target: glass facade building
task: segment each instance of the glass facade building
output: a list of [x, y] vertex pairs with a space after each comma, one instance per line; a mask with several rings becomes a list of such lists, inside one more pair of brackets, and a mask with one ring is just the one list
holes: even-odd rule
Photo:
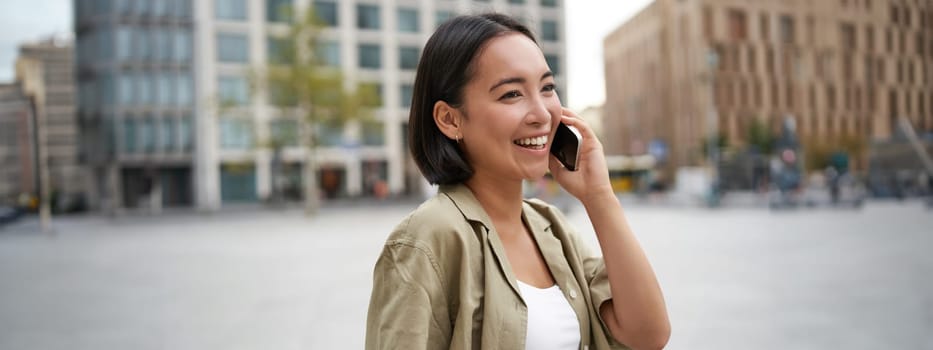
[[[162, 206], [185, 206], [194, 204], [191, 193], [193, 135], [194, 100], [194, 12], [192, 0], [156, 0], [148, 1], [111, 0], [107, 1], [75, 1], [76, 56], [75, 60], [78, 107], [77, 112], [83, 141], [82, 157], [94, 181], [89, 202], [98, 209], [115, 210], [145, 206], [156, 197]], [[245, 15], [244, 1], [219, 1], [218, 16], [235, 17]]]

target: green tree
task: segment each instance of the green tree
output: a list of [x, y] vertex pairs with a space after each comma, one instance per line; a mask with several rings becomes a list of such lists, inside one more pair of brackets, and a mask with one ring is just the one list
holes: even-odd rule
[[772, 153], [775, 138], [770, 128], [759, 119], [755, 118], [749, 126], [748, 129], [747, 139], [748, 145], [756, 147], [760, 152], [762, 154], [768, 155]]
[[[304, 131], [297, 133], [303, 141], [302, 145], [308, 148], [303, 174], [305, 209], [310, 216], [319, 210], [319, 189], [316, 176], [318, 169], [315, 152], [322, 132], [340, 127], [350, 120], [368, 119], [371, 110], [380, 104], [378, 93], [373, 85], [348, 82], [341, 73], [339, 68], [328, 64], [323, 54], [319, 39], [322, 23], [313, 12], [313, 8], [309, 8], [302, 16], [286, 15], [291, 21], [286, 35], [274, 40], [274, 47], [265, 66], [254, 69], [251, 75], [251, 88], [254, 93], [266, 93], [270, 104], [279, 108], [283, 116], [297, 116]], [[273, 160], [281, 160], [281, 149], [290, 142], [296, 133], [286, 132], [271, 132], [268, 140], [263, 140], [260, 144], [273, 149]], [[278, 184], [273, 180], [274, 195], [279, 195]], [[281, 175], [273, 173], [274, 179]], [[279, 11], [292, 11], [286, 8]]]
[[729, 147], [729, 143], [727, 138], [724, 135], [716, 133], [718, 134], [711, 136], [707, 136], [701, 139], [701, 143], [700, 148], [702, 155], [705, 158], [709, 157], [710, 153], [710, 137], [714, 138], [716, 150], [721, 153]]

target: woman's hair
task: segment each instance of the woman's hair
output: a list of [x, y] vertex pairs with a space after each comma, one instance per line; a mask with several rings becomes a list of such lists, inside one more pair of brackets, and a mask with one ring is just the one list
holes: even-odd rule
[[473, 174], [473, 170], [467, 161], [463, 150], [458, 146], [456, 141], [450, 139], [440, 131], [434, 120], [433, 113], [436, 102], [444, 101], [454, 108], [461, 108], [463, 101], [463, 91], [466, 84], [470, 81], [477, 70], [473, 63], [478, 53], [490, 39], [509, 33], [520, 33], [537, 43], [531, 31], [517, 20], [502, 14], [489, 13], [478, 15], [464, 15], [453, 18], [441, 25], [428, 40], [424, 49], [417, 69], [409, 118], [409, 146], [416, 163], [427, 180], [432, 184], [453, 184], [467, 181]]

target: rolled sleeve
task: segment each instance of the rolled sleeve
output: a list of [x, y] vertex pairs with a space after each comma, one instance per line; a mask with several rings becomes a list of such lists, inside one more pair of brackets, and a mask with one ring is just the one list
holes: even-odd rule
[[611, 349], [630, 349], [615, 339], [612, 334], [600, 311], [603, 304], [612, 299], [610, 284], [604, 260], [601, 256], [593, 254], [586, 244], [577, 236], [575, 236], [576, 242], [580, 250], [583, 257], [583, 266], [585, 273], [591, 299], [593, 311], [596, 314], [599, 321], [599, 325]]

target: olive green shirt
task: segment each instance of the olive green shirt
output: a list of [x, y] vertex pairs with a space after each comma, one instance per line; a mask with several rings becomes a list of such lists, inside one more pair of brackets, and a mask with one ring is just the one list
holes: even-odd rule
[[[504, 248], [492, 222], [468, 187], [461, 185], [440, 186], [438, 195], [424, 203], [401, 222], [389, 236], [374, 269], [373, 289], [368, 312], [366, 349], [525, 349], [527, 311]], [[612, 298], [603, 259], [593, 253], [571, 228], [557, 209], [539, 200], [524, 200], [522, 215], [535, 240], [554, 279], [576, 313], [581, 333], [581, 349], [607, 349], [626, 348], [613, 340], [599, 314], [599, 305]]]

